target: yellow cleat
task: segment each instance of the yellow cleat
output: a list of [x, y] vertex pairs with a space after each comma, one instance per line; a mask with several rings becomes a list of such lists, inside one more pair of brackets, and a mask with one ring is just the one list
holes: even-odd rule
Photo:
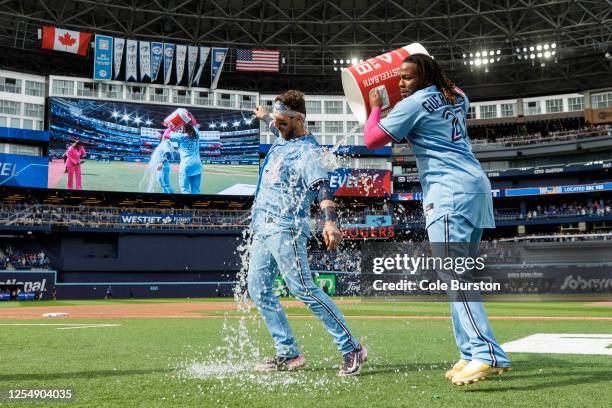
[[460, 371], [455, 374], [452, 378], [453, 385], [464, 385], [474, 383], [483, 380], [492, 375], [500, 375], [506, 372], [511, 371], [511, 367], [493, 367], [487, 364], [474, 360], [473, 360]]
[[445, 373], [445, 378], [451, 380], [453, 380], [452, 379], [456, 373], [460, 372], [463, 368], [467, 366], [469, 362], [468, 360], [460, 359], [459, 361], [454, 364], [452, 368]]

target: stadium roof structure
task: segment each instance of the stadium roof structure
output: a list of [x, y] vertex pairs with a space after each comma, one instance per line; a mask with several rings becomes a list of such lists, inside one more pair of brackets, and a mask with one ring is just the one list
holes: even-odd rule
[[[339, 70], [334, 70], [334, 61], [368, 58], [413, 42], [421, 42], [456, 82], [466, 90], [473, 100], [510, 98], [579, 91], [612, 86], [612, 0], [501, 0], [480, 1], [458, 0], [278, 0], [205, 0], [117, 0], [8, 0], [0, 2], [0, 67], [45, 74], [92, 76], [92, 53], [85, 59], [40, 50], [37, 29], [44, 25], [143, 40], [153, 40], [195, 45], [241, 48], [279, 49], [282, 61], [279, 74], [235, 72], [235, 52], [230, 52], [218, 88], [248, 90], [268, 93], [294, 88], [317, 94], [337, 94], [342, 92]], [[495, 53], [487, 62], [475, 63], [476, 53]], [[473, 59], [469, 66], [470, 52]]]

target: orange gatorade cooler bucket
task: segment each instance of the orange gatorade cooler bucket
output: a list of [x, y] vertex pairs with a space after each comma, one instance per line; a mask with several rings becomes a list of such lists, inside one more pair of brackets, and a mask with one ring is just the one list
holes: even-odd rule
[[163, 121], [163, 126], [174, 128], [172, 129], [178, 128], [186, 124], [191, 124], [194, 126], [198, 125], [196, 121], [192, 114], [185, 108], [178, 108]]
[[425, 48], [420, 43], [413, 43], [373, 58], [368, 59], [361, 63], [342, 70], [342, 83], [345, 96], [352, 111], [360, 123], [365, 123], [371, 111], [369, 104], [369, 92], [376, 88], [382, 96], [383, 103], [382, 110], [382, 117], [386, 116], [389, 112], [401, 98], [399, 87], [399, 68], [404, 59], [412, 54], [424, 54], [429, 55]]

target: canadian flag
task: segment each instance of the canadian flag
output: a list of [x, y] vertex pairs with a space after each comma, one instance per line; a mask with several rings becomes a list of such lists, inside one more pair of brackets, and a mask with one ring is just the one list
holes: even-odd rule
[[51, 50], [67, 52], [84, 56], [86, 53], [90, 43], [91, 37], [91, 33], [82, 32], [67, 30], [51, 26], [44, 26], [42, 30], [42, 48]]

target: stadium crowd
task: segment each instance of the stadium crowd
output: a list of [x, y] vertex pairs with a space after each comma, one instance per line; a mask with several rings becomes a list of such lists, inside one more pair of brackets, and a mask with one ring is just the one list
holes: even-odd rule
[[14, 248], [12, 245], [2, 245], [0, 248], [0, 269], [9, 270], [19, 270], [42, 269], [49, 269], [50, 265], [49, 259], [44, 251], [41, 251], [37, 253], [33, 252], [29, 252]]

